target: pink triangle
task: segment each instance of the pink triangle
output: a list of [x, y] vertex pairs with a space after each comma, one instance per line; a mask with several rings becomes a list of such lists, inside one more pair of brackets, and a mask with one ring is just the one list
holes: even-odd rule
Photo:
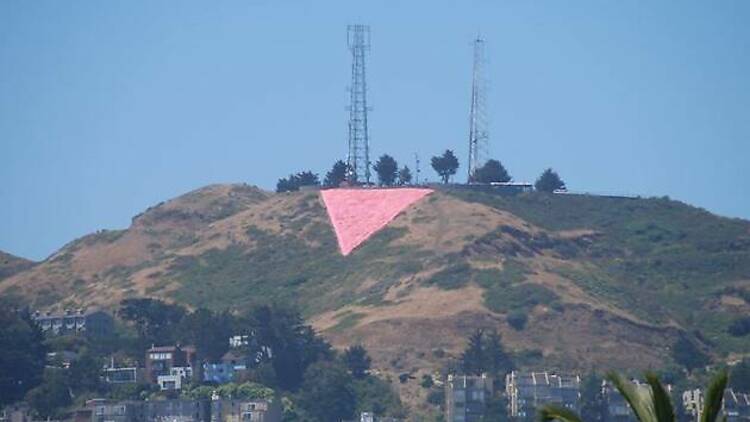
[[423, 197], [431, 193], [433, 189], [401, 188], [392, 189], [337, 189], [323, 190], [321, 194], [336, 234], [342, 255], [347, 255], [354, 249], [375, 233], [384, 227], [402, 211]]

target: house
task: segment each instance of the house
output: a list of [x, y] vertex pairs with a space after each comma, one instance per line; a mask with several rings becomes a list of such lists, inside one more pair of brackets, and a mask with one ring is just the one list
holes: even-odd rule
[[152, 401], [144, 402], [144, 411], [145, 421], [154, 422], [211, 422], [211, 406], [209, 401], [205, 400], [158, 400]]
[[230, 350], [221, 357], [220, 362], [212, 363], [205, 362], [202, 366], [203, 370], [203, 381], [221, 384], [237, 381], [241, 374], [248, 370], [249, 367], [255, 364], [243, 353], [238, 350]]
[[449, 375], [445, 387], [446, 422], [465, 422], [480, 421], [483, 416], [486, 402], [493, 396], [493, 384], [492, 379], [484, 374], [480, 376], [454, 375]]
[[169, 376], [174, 375], [171, 370], [176, 367], [183, 368], [189, 367], [193, 369], [196, 365], [196, 357], [195, 348], [190, 346], [182, 347], [179, 344], [174, 346], [167, 346], [153, 347], [147, 350], [145, 362], [146, 381], [153, 384], [158, 383], [158, 376]]
[[26, 403], [17, 403], [15, 404], [9, 405], [1, 409], [0, 410], [0, 422], [33, 422], [31, 411]]
[[[741, 393], [729, 388], [725, 390], [723, 400], [723, 412], [727, 422], [746, 422], [750, 421], [750, 393]], [[699, 389], [683, 392], [683, 402], [687, 410], [695, 411], [694, 416], [699, 419], [703, 410], [704, 401], [703, 392]], [[685, 397], [692, 398], [692, 404], [685, 401]]]
[[727, 418], [727, 422], [745, 422], [750, 421], [750, 393], [743, 393], [737, 392], [732, 389], [725, 390], [723, 405], [724, 409], [724, 413]]
[[98, 399], [87, 402], [87, 407], [92, 408], [91, 422], [139, 422], [144, 420], [143, 406], [144, 402], [136, 401], [127, 401], [113, 402], [106, 400]]
[[157, 376], [157, 382], [161, 391], [170, 390], [181, 390], [183, 385], [187, 382], [192, 379], [193, 376], [192, 367], [175, 367], [177, 366], [170, 368], [170, 373], [167, 375], [161, 375]]
[[107, 313], [100, 310], [96, 310], [86, 311], [82, 309], [76, 310], [66, 310], [61, 313], [53, 313], [49, 312], [43, 313], [37, 311], [32, 316], [32, 318], [46, 335], [84, 334], [94, 336], [101, 336], [111, 333], [114, 326], [114, 319]]
[[539, 407], [548, 403], [552, 403], [563, 406], [575, 412], [580, 412], [580, 388], [581, 380], [579, 375], [558, 374], [547, 372], [522, 372], [512, 371], [506, 378], [506, 392], [509, 403], [509, 413], [511, 417], [526, 419], [534, 418]]
[[146, 401], [123, 401], [115, 402], [99, 399], [86, 404], [92, 408], [91, 422], [211, 422], [210, 405], [207, 400], [168, 400]]
[[282, 419], [282, 410], [279, 402], [276, 398], [271, 400], [214, 400], [211, 404], [211, 422], [242, 422], [246, 421], [253, 422], [280, 422]]
[[106, 383], [113, 384], [117, 384], [138, 383], [142, 381], [143, 377], [143, 372], [140, 368], [134, 367], [105, 367], [103, 370], [103, 378]]

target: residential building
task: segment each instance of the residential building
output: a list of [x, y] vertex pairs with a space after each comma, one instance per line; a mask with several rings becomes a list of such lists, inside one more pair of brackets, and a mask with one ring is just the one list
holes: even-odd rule
[[143, 372], [141, 368], [133, 367], [105, 367], [103, 370], [103, 378], [106, 383], [115, 384], [137, 383], [142, 381], [143, 377]]
[[491, 378], [483, 374], [481, 376], [449, 375], [445, 387], [446, 422], [469, 422], [481, 420], [484, 413], [486, 403], [493, 396], [493, 383]]
[[91, 422], [136, 422], [145, 421], [143, 404], [146, 402], [134, 401], [126, 401], [114, 402], [99, 399], [88, 402], [87, 406], [92, 408], [92, 413]]
[[32, 317], [45, 334], [50, 335], [82, 334], [95, 336], [99, 336], [107, 334], [111, 332], [114, 326], [114, 319], [107, 313], [100, 310], [96, 310], [86, 311], [82, 309], [76, 310], [67, 310], [61, 313], [42, 312], [35, 312]]
[[282, 410], [277, 398], [270, 400], [214, 400], [211, 404], [211, 422], [280, 422], [282, 419]]
[[161, 375], [157, 376], [157, 382], [161, 390], [181, 390], [183, 385], [192, 379], [193, 373], [191, 367], [171, 367], [169, 375]]
[[580, 412], [580, 388], [581, 380], [579, 375], [558, 374], [547, 372], [522, 372], [512, 371], [506, 378], [506, 391], [509, 403], [509, 413], [512, 418], [531, 419], [535, 417], [538, 408], [545, 404], [552, 403], [563, 406], [575, 412]]
[[211, 422], [211, 408], [208, 400], [167, 400], [145, 401], [127, 401], [113, 402], [105, 400], [96, 400], [87, 404], [92, 410], [91, 422]]
[[144, 411], [145, 421], [154, 422], [211, 422], [211, 405], [209, 401], [205, 400], [159, 400], [145, 402]]
[[687, 414], [692, 416], [697, 421], [699, 417], [704, 405], [702, 391], [699, 389], [695, 389], [693, 390], [688, 390], [683, 392], [682, 397], [682, 404], [686, 413]]
[[732, 389], [725, 390], [723, 405], [724, 409], [724, 413], [727, 418], [727, 422], [745, 422], [750, 421], [750, 393], [743, 393], [737, 392]]
[[33, 418], [30, 410], [27, 404], [23, 403], [18, 403], [10, 405], [0, 409], [0, 422], [32, 422]]
[[189, 346], [183, 347], [177, 345], [175, 346], [163, 346], [150, 348], [146, 353], [145, 365], [146, 381], [154, 384], [158, 382], [158, 377], [173, 375], [171, 369], [175, 367], [182, 368], [188, 367], [192, 368], [196, 366], [195, 359], [196, 361], [195, 349]]

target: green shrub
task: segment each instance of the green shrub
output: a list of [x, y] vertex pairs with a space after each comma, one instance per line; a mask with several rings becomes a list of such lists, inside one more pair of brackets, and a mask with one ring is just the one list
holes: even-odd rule
[[427, 284], [437, 286], [443, 289], [455, 289], [463, 287], [472, 279], [472, 270], [470, 265], [464, 262], [446, 268], [436, 273], [427, 280]]
[[485, 305], [491, 310], [495, 312], [505, 312], [517, 310], [522, 310], [527, 311], [537, 305], [544, 304], [548, 305], [559, 300], [559, 296], [551, 290], [542, 285], [534, 283], [525, 283], [504, 288], [499, 286], [487, 290], [484, 295]]
[[523, 330], [528, 320], [528, 317], [525, 311], [517, 310], [512, 312], [506, 317], [508, 324], [516, 330], [519, 331]]

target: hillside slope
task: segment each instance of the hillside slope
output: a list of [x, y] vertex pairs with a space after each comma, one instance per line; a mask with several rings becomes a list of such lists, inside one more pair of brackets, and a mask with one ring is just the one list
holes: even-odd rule
[[[417, 202], [348, 256], [341, 256], [325, 209], [317, 192], [273, 194], [245, 185], [211, 185], [155, 206], [135, 217], [128, 230], [99, 232], [71, 242], [44, 262], [0, 282], [0, 295], [18, 297], [37, 307], [67, 307], [95, 304], [114, 308], [123, 297], [142, 296], [160, 297], [190, 305], [241, 311], [256, 303], [279, 301], [297, 304], [312, 323], [338, 347], [360, 341], [370, 350], [379, 369], [389, 373], [411, 372], [417, 374], [440, 367], [459, 353], [468, 334], [475, 328], [497, 328], [520, 365], [546, 365], [565, 369], [657, 367], [671, 362], [673, 343], [682, 336], [717, 359], [750, 350], [750, 338], [729, 337], [725, 329], [733, 319], [750, 311], [750, 222], [719, 217], [668, 199], [624, 199], [567, 195], [525, 195], [510, 197], [460, 190], [442, 189]], [[524, 326], [508, 324], [510, 316], [528, 320]], [[407, 389], [405, 395], [419, 392]]]
[[29, 269], [35, 264], [34, 262], [2, 251], [0, 251], [0, 280], [11, 276], [22, 271]]

